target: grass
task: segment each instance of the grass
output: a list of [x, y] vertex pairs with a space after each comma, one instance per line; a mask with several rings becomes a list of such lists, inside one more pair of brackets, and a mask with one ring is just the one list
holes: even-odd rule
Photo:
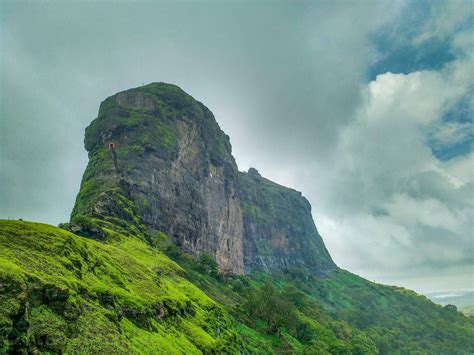
[[[337, 270], [329, 277], [314, 277], [300, 272], [275, 274], [255, 273], [245, 276], [220, 276], [214, 272], [213, 264], [207, 258], [195, 259], [172, 246], [165, 234], [159, 233], [150, 241], [156, 248], [140, 238], [119, 233], [103, 224], [101, 229], [108, 235], [102, 242], [78, 236], [63, 229], [39, 223], [0, 220], [0, 353], [17, 352], [63, 353], [174, 354], [228, 353], [263, 354], [376, 354], [417, 353], [469, 354], [474, 348], [472, 337], [474, 321], [449, 307], [442, 307], [409, 290], [375, 284], [343, 270]], [[273, 311], [289, 315], [280, 319], [277, 328], [268, 328], [268, 319], [274, 319]], [[97, 222], [92, 218], [86, 222], [94, 226]], [[278, 304], [280, 309], [272, 309], [271, 304]], [[159, 249], [165, 249], [169, 256]]]
[[[156, 249], [152, 249], [139, 239], [122, 237], [114, 238], [107, 244], [80, 237], [56, 227], [36, 223], [13, 221], [0, 221], [0, 272], [2, 303], [0, 309], [0, 321], [2, 333], [0, 349], [11, 351], [24, 345], [21, 338], [26, 338], [31, 350], [58, 352], [77, 349], [87, 349], [91, 351], [138, 352], [146, 353], [151, 343], [161, 344], [161, 349], [173, 349], [178, 353], [185, 349], [189, 353], [231, 348], [235, 334], [226, 328], [231, 324], [227, 315], [212, 299], [183, 277], [184, 270], [178, 265]], [[15, 334], [15, 322], [18, 317], [28, 321], [28, 326], [22, 334]], [[219, 334], [205, 327], [210, 319], [224, 330]], [[33, 306], [21, 314], [27, 303]]]

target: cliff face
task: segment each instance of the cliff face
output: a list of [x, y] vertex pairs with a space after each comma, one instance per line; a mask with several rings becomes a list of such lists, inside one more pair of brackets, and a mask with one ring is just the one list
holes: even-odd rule
[[85, 146], [89, 154], [89, 161], [71, 218], [73, 222], [80, 223], [85, 215], [135, 231], [150, 233], [166, 232], [181, 249], [194, 254], [206, 253], [215, 257], [221, 272], [239, 274], [256, 270], [277, 270], [299, 267], [315, 273], [323, 273], [335, 267], [313, 223], [308, 202], [297, 192], [273, 183], [252, 172], [240, 173], [232, 156], [229, 138], [222, 132], [210, 111], [175, 85], [156, 83], [118, 93], [108, 98], [101, 104], [98, 116], [86, 130]]
[[309, 270], [313, 273], [323, 273], [334, 268], [335, 266], [315, 226], [311, 213], [311, 205], [298, 191], [284, 187], [262, 177], [256, 169], [251, 168], [248, 173], [242, 173], [240, 182], [244, 223], [244, 265], [246, 271], [260, 270], [264, 271], [299, 268]]

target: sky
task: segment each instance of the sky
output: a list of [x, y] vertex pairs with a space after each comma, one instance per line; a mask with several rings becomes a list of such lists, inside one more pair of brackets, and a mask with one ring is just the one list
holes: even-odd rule
[[220, 126], [229, 135], [240, 171], [255, 167], [267, 178], [302, 191], [312, 205], [313, 218], [334, 260], [339, 266], [374, 281], [408, 287], [420, 292], [474, 289], [474, 160], [473, 145], [474, 79], [473, 74], [474, 2], [470, 0], [430, 1], [176, 1], [99, 1], [0, 1], [0, 218], [18, 218], [55, 224], [68, 220], [88, 158], [83, 145], [84, 130], [96, 116], [101, 101], [119, 91], [157, 81], [174, 83], [212, 109]]

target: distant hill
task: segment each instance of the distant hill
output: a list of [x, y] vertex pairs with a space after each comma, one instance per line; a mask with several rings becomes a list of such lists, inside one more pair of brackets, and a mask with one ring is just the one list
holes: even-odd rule
[[434, 302], [443, 305], [451, 304], [461, 308], [472, 305], [474, 304], [474, 291], [470, 290], [453, 290], [455, 291], [449, 290], [451, 291], [441, 291], [427, 292], [424, 294]]

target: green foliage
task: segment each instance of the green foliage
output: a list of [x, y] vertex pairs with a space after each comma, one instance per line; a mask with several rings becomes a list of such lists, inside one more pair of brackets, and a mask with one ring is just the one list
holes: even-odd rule
[[66, 347], [67, 340], [67, 336], [66, 332], [67, 328], [67, 323], [63, 318], [59, 316], [46, 306], [43, 305], [32, 309], [29, 319], [29, 323], [28, 336], [30, 344], [36, 344], [37, 347], [47, 352], [55, 352]]
[[271, 334], [276, 333], [282, 330], [282, 328], [287, 328], [293, 330], [296, 325], [297, 319], [295, 309], [283, 293], [279, 292], [272, 284], [268, 282], [258, 289], [249, 289], [245, 300], [244, 307], [249, 317], [253, 318], [257, 318], [264, 321], [266, 325], [266, 331]]
[[[466, 354], [474, 349], [472, 334], [474, 327], [472, 318], [464, 317], [452, 307], [436, 306], [425, 298], [405, 289], [378, 285], [341, 270], [326, 278], [317, 278], [294, 270], [286, 274], [270, 275], [255, 273], [249, 276], [219, 276], [214, 258], [204, 254], [195, 258], [178, 250], [165, 234], [157, 232], [146, 241], [131, 235], [126, 236], [107, 227], [107, 223], [88, 217], [78, 217], [77, 222], [92, 228], [100, 224], [107, 237], [104, 242], [83, 238], [58, 228], [41, 224], [13, 221], [0, 221], [0, 352], [5, 353], [18, 351], [60, 353], [153, 353], [158, 349], [165, 354], [234, 353], [268, 354], [277, 353], [312, 354], [360, 354], [425, 353]], [[166, 249], [166, 255], [157, 249]]]
[[332, 277], [318, 279], [306, 279], [290, 278], [291, 282], [295, 283], [323, 307], [324, 312], [331, 314], [333, 318], [345, 321], [352, 326], [363, 331], [366, 337], [372, 340], [382, 354], [398, 352], [407, 353], [415, 352], [422, 353], [468, 353], [474, 349], [474, 340], [471, 336], [474, 331], [474, 320], [463, 316], [452, 307], [445, 308], [434, 304], [425, 297], [403, 288], [375, 284], [348, 272], [343, 270], [338, 270]]
[[187, 270], [196, 272], [201, 275], [205, 276], [209, 276], [217, 280], [222, 280], [222, 276], [218, 270], [218, 265], [214, 258], [207, 254], [203, 253], [196, 257], [184, 252], [171, 242], [167, 242], [161, 243], [164, 252], [173, 260], [177, 262]]
[[[166, 343], [171, 353], [213, 351], [226, 350], [231, 353], [238, 345], [237, 336], [233, 330], [229, 316], [219, 305], [183, 277], [184, 270], [164, 255], [137, 238], [117, 235], [106, 244], [80, 237], [58, 228], [41, 224], [12, 221], [0, 221], [0, 326], [0, 348], [4, 353], [24, 350], [45, 352], [124, 353], [132, 352], [145, 353], [150, 351], [148, 340], [161, 347]], [[214, 329], [208, 329], [208, 324], [213, 324], [220, 329], [219, 333]]]
[[361, 332], [345, 322], [335, 321], [321, 311], [320, 307], [316, 302], [289, 283], [285, 283], [281, 290], [268, 281], [258, 288], [251, 288], [246, 291], [244, 308], [249, 318], [255, 321], [255, 326], [258, 330], [258, 321], [264, 321], [266, 334], [278, 334], [280, 340], [285, 343], [280, 346], [287, 346], [297, 353], [323, 353], [327, 352], [336, 354], [340, 353], [355, 354], [377, 354], [377, 349], [374, 343]]
[[215, 278], [219, 278], [218, 265], [214, 258], [213, 258], [209, 255], [205, 253], [203, 253], [197, 258], [195, 268], [198, 272], [209, 275]]

